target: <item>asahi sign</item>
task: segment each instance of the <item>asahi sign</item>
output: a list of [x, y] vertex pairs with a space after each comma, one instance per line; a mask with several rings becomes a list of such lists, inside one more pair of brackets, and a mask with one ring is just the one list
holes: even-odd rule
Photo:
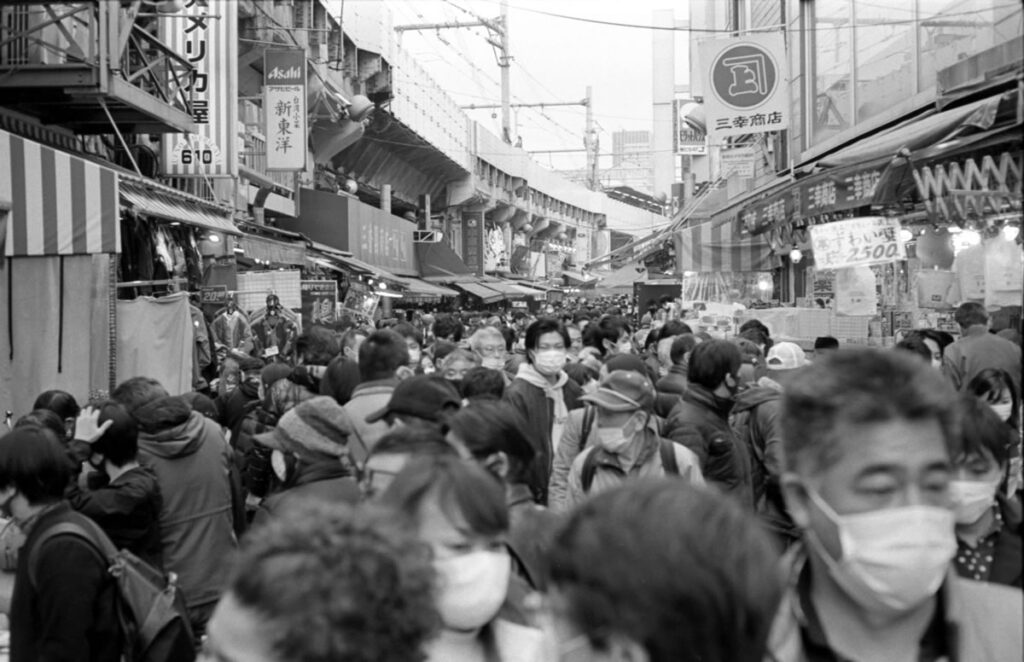
[[306, 168], [307, 142], [308, 135], [306, 101], [306, 59], [304, 50], [266, 50], [264, 57], [264, 116], [267, 166], [267, 170], [300, 171]]

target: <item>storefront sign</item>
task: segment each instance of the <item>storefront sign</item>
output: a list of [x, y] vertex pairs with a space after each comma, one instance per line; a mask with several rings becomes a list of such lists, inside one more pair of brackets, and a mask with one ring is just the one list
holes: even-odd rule
[[900, 238], [900, 224], [897, 219], [882, 217], [862, 217], [848, 220], [814, 226], [810, 228], [812, 246], [814, 253], [815, 264], [818, 269], [835, 269], [884, 263], [906, 259], [904, 245]]
[[200, 288], [200, 302], [203, 304], [212, 304], [223, 305], [228, 300], [228, 290], [226, 285], [215, 285], [211, 286], [204, 286]]
[[484, 212], [462, 212], [462, 229], [463, 247], [462, 258], [464, 263], [478, 275], [484, 275]]
[[304, 328], [313, 325], [329, 324], [335, 321], [335, 311], [338, 294], [337, 287], [337, 282], [331, 280], [315, 281], [304, 280], [300, 282], [301, 314]]
[[812, 216], [833, 211], [849, 209], [870, 205], [885, 165], [872, 168], [864, 168], [844, 169], [815, 176], [801, 185], [801, 213], [806, 216]]
[[674, 148], [674, 153], [681, 155], [706, 155], [708, 152], [706, 131], [702, 131], [685, 121], [684, 108], [693, 107], [694, 101], [687, 99], [675, 99], [674, 104], [673, 122]]
[[718, 144], [726, 137], [765, 132], [774, 132], [788, 127], [790, 114], [787, 83], [788, 78], [783, 34], [779, 32], [768, 34], [753, 34], [731, 39], [708, 40], [700, 43], [699, 54], [704, 83], [704, 101], [711, 143]]
[[238, 176], [238, 140], [237, 135], [238, 113], [238, 3], [234, 0], [188, 0], [179, 13], [159, 19], [160, 38], [172, 51], [185, 57], [195, 68], [191, 81], [183, 81], [183, 85], [191, 92], [192, 102], [189, 111], [199, 131], [194, 134], [165, 134], [161, 140], [163, 172], [169, 176]]
[[265, 127], [267, 170], [303, 171], [306, 166], [307, 143], [306, 80], [306, 62], [305, 51], [301, 50], [267, 50], [264, 55], [264, 123]]
[[726, 150], [724, 148], [720, 153], [721, 172], [723, 176], [735, 175], [742, 178], [754, 177], [754, 162], [756, 157], [755, 150], [751, 147], [743, 147]]

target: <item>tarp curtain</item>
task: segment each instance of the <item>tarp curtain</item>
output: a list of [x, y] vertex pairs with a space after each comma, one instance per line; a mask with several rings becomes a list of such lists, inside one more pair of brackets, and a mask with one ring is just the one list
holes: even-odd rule
[[779, 259], [773, 256], [767, 238], [763, 236], [744, 238], [736, 237], [730, 224], [720, 224], [706, 223], [679, 231], [675, 237], [678, 271], [711, 272], [735, 272], [768, 271], [779, 267]]
[[[35, 399], [43, 390], [56, 389], [68, 391], [80, 402], [87, 401], [92, 391], [109, 388], [109, 348], [110, 254], [9, 258], [0, 273], [0, 386], [0, 409], [9, 409], [18, 417], [29, 412]], [[61, 263], [63, 259], [63, 289], [61, 285]]]
[[117, 378], [119, 382], [131, 377], [144, 376], [153, 378], [160, 382], [170, 394], [177, 395], [190, 391], [192, 387], [192, 358], [193, 332], [187, 294], [180, 293], [160, 298], [141, 297], [134, 300], [117, 302]]

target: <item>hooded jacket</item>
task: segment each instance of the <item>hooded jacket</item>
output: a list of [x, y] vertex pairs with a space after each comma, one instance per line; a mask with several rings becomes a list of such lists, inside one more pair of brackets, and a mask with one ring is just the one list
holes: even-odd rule
[[663, 436], [685, 446], [695, 453], [700, 461], [700, 467], [706, 480], [716, 484], [724, 491], [736, 495], [744, 505], [750, 506], [753, 502], [750, 480], [750, 472], [746, 449], [739, 444], [729, 425], [729, 415], [734, 405], [734, 401], [714, 395], [708, 388], [698, 384], [691, 384], [669, 416]]
[[253, 525], [258, 526], [278, 515], [289, 510], [293, 505], [302, 502], [314, 501], [355, 506], [360, 500], [360, 491], [357, 482], [337, 457], [309, 463], [301, 462], [296, 466], [296, 474], [281, 491], [272, 494], [263, 500], [253, 520]]
[[229, 478], [231, 451], [216, 423], [194, 411], [180, 397], [165, 397], [134, 410], [133, 415], [140, 427], [139, 444], [140, 455], [155, 470], [163, 498], [160, 521], [164, 569], [177, 574], [189, 609], [216, 602], [224, 587], [224, 564], [238, 544], [233, 529], [231, 484]]

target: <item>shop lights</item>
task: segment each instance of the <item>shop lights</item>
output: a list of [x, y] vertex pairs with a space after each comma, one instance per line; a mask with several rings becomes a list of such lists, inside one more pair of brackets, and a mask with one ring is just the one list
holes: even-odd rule
[[1019, 236], [1020, 232], [1020, 228], [1012, 225], [1007, 225], [1002, 228], [1003, 237], [1008, 241], [1014, 241]]
[[379, 285], [379, 289], [382, 290], [387, 290], [387, 284], [383, 282], [380, 282]]
[[213, 243], [220, 243], [221, 239], [221, 237], [217, 234], [212, 232], [207, 236], [207, 240]]
[[961, 231], [958, 243], [967, 246], [971, 246], [978, 245], [981, 241], [981, 237], [979, 233], [973, 230], [966, 230], [962, 232]]
[[914, 237], [913, 233], [909, 230], [905, 229], [901, 229], [899, 236], [901, 242], [906, 243], [912, 241]]
[[803, 254], [801, 250], [797, 248], [795, 248], [789, 252], [789, 258], [792, 263], [796, 264], [800, 262], [803, 258]]

